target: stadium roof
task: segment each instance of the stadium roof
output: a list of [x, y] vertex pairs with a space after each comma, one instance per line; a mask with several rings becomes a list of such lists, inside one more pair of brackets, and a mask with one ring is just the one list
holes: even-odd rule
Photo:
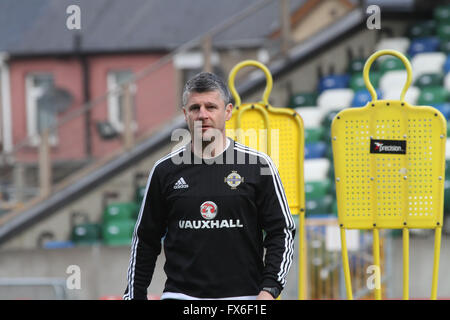
[[[258, 4], [260, 0], [125, 0], [14, 0], [1, 0], [0, 5], [0, 51], [5, 51], [13, 55], [54, 54], [72, 53], [74, 46], [74, 35], [80, 33], [82, 37], [82, 52], [109, 52], [146, 50], [153, 51], [170, 51], [205, 32], [251, 5]], [[234, 25], [213, 39], [215, 47], [232, 47], [261, 46], [269, 34], [279, 28], [279, 1], [273, 1], [246, 19]], [[67, 6], [77, 4], [81, 12], [81, 31], [69, 30], [66, 26], [66, 21], [70, 14], [66, 13]], [[307, 0], [290, 0], [291, 11], [300, 7]]]

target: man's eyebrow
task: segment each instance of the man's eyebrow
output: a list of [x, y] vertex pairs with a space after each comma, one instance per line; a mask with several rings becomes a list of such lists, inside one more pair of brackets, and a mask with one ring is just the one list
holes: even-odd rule
[[211, 106], [218, 107], [218, 105], [216, 103], [212, 102], [207, 102], [206, 105]]
[[195, 108], [199, 107], [199, 104], [195, 103], [196, 104], [189, 105], [188, 108], [189, 110], [193, 110], [191, 109]]
[[[197, 108], [201, 106], [197, 103], [195, 103], [193, 104], [188, 106], [188, 109], [191, 110], [194, 108]], [[212, 102], [206, 102], [205, 105], [207, 106], [211, 106], [218, 107], [218, 105], [216, 103]]]

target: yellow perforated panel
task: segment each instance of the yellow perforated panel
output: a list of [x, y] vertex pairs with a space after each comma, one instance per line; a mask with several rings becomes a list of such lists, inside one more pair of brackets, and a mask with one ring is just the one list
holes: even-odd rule
[[257, 103], [255, 104], [244, 104], [234, 110], [232, 117], [227, 123], [227, 135], [239, 142], [269, 155], [278, 169], [292, 214], [298, 214], [301, 208], [304, 208], [304, 191], [299, 189], [303, 186], [304, 131], [302, 118], [294, 110], [286, 108], [274, 108]]
[[[305, 200], [303, 167], [304, 161], [304, 130], [302, 118], [292, 109], [284, 108], [272, 108], [268, 102], [273, 83], [272, 75], [266, 66], [255, 60], [244, 60], [231, 69], [228, 83], [235, 102], [231, 119], [227, 123], [227, 135], [239, 142], [269, 155], [276, 165], [280, 175], [290, 209], [292, 214], [299, 214], [298, 230], [299, 248], [298, 289], [299, 299], [304, 300], [306, 296], [306, 247], [305, 224]], [[266, 83], [261, 102], [241, 104], [241, 99], [234, 85], [235, 76], [240, 69], [247, 66], [253, 66], [262, 70], [266, 77]]]
[[[415, 107], [399, 101], [381, 101], [373, 102], [362, 108], [347, 109], [340, 112], [332, 122], [333, 154], [334, 158], [339, 222], [344, 228], [367, 229], [375, 227], [384, 228], [434, 228], [442, 224], [445, 159], [446, 121], [440, 112], [431, 107]], [[390, 153], [402, 149], [397, 144], [406, 143], [406, 154]], [[371, 148], [379, 147], [378, 152], [370, 152]], [[381, 150], [388, 153], [377, 153]], [[383, 141], [394, 141], [394, 145], [390, 142]]]

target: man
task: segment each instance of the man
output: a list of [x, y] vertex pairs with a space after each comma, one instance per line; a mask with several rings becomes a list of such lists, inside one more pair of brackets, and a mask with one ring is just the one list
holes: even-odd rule
[[[165, 268], [167, 279], [161, 299], [276, 299], [285, 285], [288, 272], [292, 262], [295, 227], [277, 169], [268, 156], [240, 144], [225, 136], [225, 122], [231, 118], [232, 108], [229, 91], [221, 79], [210, 73], [200, 73], [186, 83], [183, 94], [183, 111], [192, 138], [191, 142], [157, 161], [151, 171], [133, 237], [130, 262], [127, 278], [128, 284], [123, 299], [146, 299], [157, 257], [161, 250], [161, 240], [164, 236]], [[182, 164], [174, 159], [185, 159]]]

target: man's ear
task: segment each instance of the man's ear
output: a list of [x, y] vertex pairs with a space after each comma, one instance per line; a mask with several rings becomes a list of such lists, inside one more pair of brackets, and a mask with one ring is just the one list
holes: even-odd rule
[[230, 118], [231, 120], [233, 105], [230, 103], [226, 105], [225, 110], [226, 116], [226, 120], [227, 122]]

